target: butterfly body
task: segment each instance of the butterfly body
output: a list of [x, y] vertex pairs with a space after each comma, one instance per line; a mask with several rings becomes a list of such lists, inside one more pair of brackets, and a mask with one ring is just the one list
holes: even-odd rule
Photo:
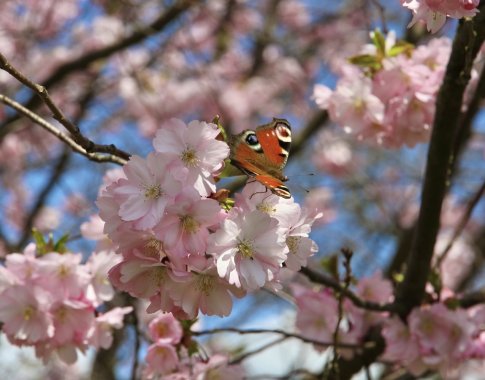
[[284, 119], [278, 119], [274, 118], [272, 122], [258, 127], [254, 130], [245, 130], [239, 134], [230, 137], [229, 142], [231, 150], [230, 159], [232, 164], [245, 174], [266, 186], [271, 191], [275, 194], [284, 198], [290, 198], [291, 194], [289, 190], [283, 182], [287, 181], [287, 177], [283, 174], [283, 169], [287, 161], [291, 144], [291, 128], [289, 123]]

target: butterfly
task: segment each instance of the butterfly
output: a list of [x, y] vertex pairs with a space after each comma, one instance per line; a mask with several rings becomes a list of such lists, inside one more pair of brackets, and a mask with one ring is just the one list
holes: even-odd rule
[[291, 142], [291, 127], [288, 121], [284, 119], [273, 118], [272, 122], [260, 126], [253, 130], [246, 130], [236, 135], [230, 137], [228, 142], [230, 147], [230, 158], [231, 164], [248, 176], [254, 179], [262, 184], [273, 193], [283, 198], [290, 198], [291, 194], [288, 188], [282, 183], [289, 179], [282, 173], [288, 158]]

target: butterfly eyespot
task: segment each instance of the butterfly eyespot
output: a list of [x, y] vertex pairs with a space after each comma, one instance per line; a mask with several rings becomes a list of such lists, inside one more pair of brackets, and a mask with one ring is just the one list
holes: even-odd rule
[[256, 135], [257, 134], [250, 134], [246, 136], [246, 141], [248, 145], [258, 145], [259, 143], [258, 139]]
[[291, 133], [287, 126], [283, 124], [281, 124], [277, 126], [277, 134], [279, 137], [286, 138], [291, 137]]

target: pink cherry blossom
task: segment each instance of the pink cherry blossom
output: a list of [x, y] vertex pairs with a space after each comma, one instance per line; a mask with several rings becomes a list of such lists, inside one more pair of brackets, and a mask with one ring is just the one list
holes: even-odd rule
[[115, 254], [113, 251], [100, 251], [98, 252], [94, 252], [90, 257], [87, 264], [91, 274], [91, 283], [95, 298], [98, 303], [111, 300], [113, 297], [115, 292], [111, 284], [108, 279], [108, 270], [122, 260], [120, 256]]
[[12, 253], [6, 256], [6, 267], [10, 276], [14, 276], [19, 282], [26, 283], [31, 283], [36, 281], [41, 275], [39, 272], [39, 262], [36, 258], [36, 247], [34, 243], [31, 243], [27, 245], [22, 254], [18, 253]]
[[148, 367], [148, 372], [153, 375], [163, 375], [175, 370], [179, 362], [177, 354], [173, 345], [167, 342], [164, 342], [159, 340], [148, 347], [146, 358], [146, 363]]
[[180, 257], [190, 253], [197, 254], [203, 254], [206, 249], [209, 232], [208, 227], [217, 224], [220, 220], [221, 208], [216, 200], [203, 198], [192, 188], [187, 188], [177, 196], [173, 205], [168, 208], [162, 220], [154, 229], [155, 234], [164, 242], [164, 246], [168, 252]]
[[223, 160], [229, 155], [229, 148], [225, 142], [215, 139], [220, 132], [216, 125], [195, 120], [191, 122], [187, 125], [179, 119], [171, 119], [163, 125], [159, 129], [153, 142], [155, 149], [170, 158], [170, 167], [177, 179], [182, 180], [188, 185], [193, 185], [198, 192], [203, 196], [207, 196], [215, 191], [215, 184], [213, 178], [214, 173], [222, 168]]
[[342, 126], [345, 132], [359, 135], [368, 129], [379, 125], [383, 122], [385, 107], [381, 100], [372, 93], [372, 84], [371, 79], [364, 77], [358, 78], [345, 78], [338, 82], [337, 87], [328, 100], [328, 105], [327, 109], [331, 118]]
[[401, 0], [401, 4], [413, 12], [413, 18], [408, 26], [409, 28], [419, 21], [425, 21], [428, 31], [435, 34], [444, 25], [447, 16], [454, 18], [473, 17], [479, 11], [475, 8], [479, 5], [479, 0]]
[[95, 347], [107, 349], [112, 346], [113, 336], [112, 329], [119, 329], [123, 327], [123, 319], [125, 315], [131, 313], [134, 309], [131, 307], [115, 307], [107, 312], [96, 317], [94, 325], [88, 333], [89, 339], [89, 343]]
[[240, 298], [246, 293], [235, 286], [228, 283], [226, 279], [220, 278], [212, 260], [199, 256], [189, 257], [189, 269], [192, 275], [176, 278], [175, 276], [174, 281], [171, 285], [170, 294], [176, 304], [180, 306], [187, 315], [191, 318], [196, 318], [199, 310], [206, 315], [228, 316], [232, 309], [232, 296]]
[[240, 380], [244, 379], [244, 371], [241, 365], [229, 365], [229, 358], [225, 355], [219, 354], [215, 354], [210, 357], [209, 362], [199, 362], [195, 364], [194, 369], [194, 379], [197, 380], [223, 379]]
[[210, 239], [207, 253], [215, 256], [219, 275], [227, 279], [229, 283], [248, 290], [254, 290], [261, 287], [276, 274], [287, 257], [288, 249], [284, 241], [284, 237], [278, 226], [278, 221], [267, 214], [257, 210], [248, 212], [234, 213], [223, 221], [220, 229], [213, 234]]
[[297, 310], [296, 326], [302, 334], [304, 336], [317, 341], [328, 343], [333, 341], [333, 336], [338, 318], [338, 303], [334, 296], [329, 291], [323, 290], [324, 291], [303, 290], [297, 292], [295, 300], [297, 306]]
[[302, 266], [306, 266], [308, 258], [315, 254], [318, 250], [318, 247], [314, 241], [308, 237], [314, 221], [322, 216], [320, 213], [312, 216], [308, 215], [307, 210], [298, 209], [298, 217], [288, 228], [286, 237], [286, 241], [289, 251], [287, 259], [285, 263], [287, 268], [294, 271], [299, 271]]
[[318, 169], [325, 173], [338, 177], [351, 173], [355, 165], [354, 161], [355, 157], [352, 151], [352, 146], [346, 141], [345, 136], [340, 136], [336, 133], [328, 130], [324, 130], [317, 135], [315, 144], [313, 148], [313, 155], [312, 160], [316, 167]]
[[383, 359], [393, 362], [397, 361], [402, 363], [407, 367], [411, 367], [415, 370], [422, 370], [424, 367], [420, 360], [420, 353], [418, 341], [414, 335], [410, 331], [408, 327], [396, 316], [385, 321], [382, 332], [382, 334], [386, 341], [386, 349], [383, 355]]
[[54, 333], [54, 327], [52, 317], [48, 312], [49, 303], [49, 299], [46, 295], [41, 293], [38, 289], [19, 285], [15, 285], [3, 291], [0, 295], [0, 320], [3, 324], [2, 330], [8, 335], [17, 340], [24, 341], [31, 344], [53, 337]]
[[245, 186], [241, 192], [236, 194], [235, 197], [237, 207], [245, 211], [249, 211], [258, 210], [267, 214], [273, 218], [277, 219], [281, 228], [285, 229], [286, 228], [297, 220], [300, 212], [300, 206], [295, 202], [293, 198], [287, 199], [278, 196], [269, 192], [265, 186], [256, 181], [250, 181]]
[[175, 196], [181, 189], [181, 184], [171, 176], [167, 168], [168, 160], [160, 154], [151, 153], [145, 160], [137, 156], [132, 156], [130, 160], [124, 167], [124, 171], [127, 179], [120, 179], [113, 191], [117, 195], [121, 197], [119, 212], [119, 216], [126, 221], [133, 221], [136, 229], [146, 229], [155, 226], [161, 219], [167, 205], [172, 203]]
[[67, 296], [74, 297], [78, 297], [84, 293], [86, 287], [89, 283], [91, 279], [88, 269], [84, 266], [80, 265], [82, 258], [81, 254], [75, 254], [68, 252], [64, 254], [60, 254], [56, 252], [52, 252], [42, 256], [39, 260], [39, 267], [40, 277], [39, 282], [43, 288], [49, 291], [54, 298], [61, 299]]
[[57, 346], [61, 346], [72, 342], [77, 343], [83, 343], [86, 335], [94, 322], [94, 307], [87, 302], [86, 302], [69, 299], [54, 303], [51, 307], [50, 311], [52, 315], [55, 331], [51, 344]]
[[151, 339], [155, 342], [161, 340], [168, 343], [175, 345], [180, 342], [183, 334], [182, 327], [179, 321], [174, 317], [172, 313], [161, 313], [151, 321], [148, 327], [149, 334]]

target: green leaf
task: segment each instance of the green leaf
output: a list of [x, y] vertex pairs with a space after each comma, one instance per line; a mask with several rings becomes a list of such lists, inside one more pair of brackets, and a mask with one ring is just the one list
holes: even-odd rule
[[409, 55], [411, 54], [414, 49], [413, 45], [404, 41], [399, 41], [392, 47], [391, 47], [387, 54], [388, 57], [394, 57], [402, 54]]
[[62, 236], [61, 237], [54, 245], [54, 251], [60, 253], [65, 253], [67, 250], [66, 243], [68, 242], [69, 238], [69, 234], [66, 234]]
[[364, 55], [360, 55], [354, 56], [349, 58], [349, 62], [355, 65], [360, 66], [366, 68], [370, 68], [376, 70], [380, 69], [382, 65], [381, 60], [377, 57], [372, 55], [366, 54], [362, 54]]
[[33, 228], [32, 230], [32, 234], [34, 241], [36, 245], [37, 253], [41, 255], [46, 253], [46, 243], [44, 239], [44, 237], [37, 229]]
[[376, 31], [371, 32], [371, 38], [374, 45], [376, 46], [378, 54], [384, 57], [386, 52], [385, 53], [385, 49], [386, 41], [384, 35], [378, 30], [374, 30]]

